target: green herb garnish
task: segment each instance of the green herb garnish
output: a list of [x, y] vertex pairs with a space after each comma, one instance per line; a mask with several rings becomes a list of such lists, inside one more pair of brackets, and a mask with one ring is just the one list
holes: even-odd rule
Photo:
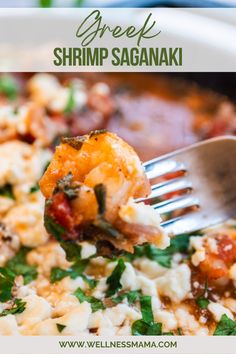
[[142, 316], [142, 320], [147, 323], [153, 323], [154, 321], [153, 313], [152, 311], [151, 296], [141, 296], [140, 299], [140, 303]]
[[44, 218], [44, 223], [45, 227], [49, 234], [50, 234], [55, 237], [57, 241], [61, 241], [62, 240], [62, 236], [65, 234], [66, 230], [66, 229], [57, 223], [53, 218], [48, 215], [45, 215]]
[[202, 309], [206, 309], [208, 305], [211, 302], [207, 299], [208, 285], [208, 281], [206, 280], [204, 288], [203, 294], [196, 299], [196, 304]]
[[115, 268], [112, 273], [107, 279], [106, 283], [108, 284], [108, 289], [106, 292], [106, 297], [109, 297], [115, 294], [122, 286], [120, 282], [121, 277], [126, 267], [124, 262], [123, 259], [119, 259], [119, 260]]
[[12, 272], [16, 275], [22, 275], [24, 278], [24, 284], [27, 284], [36, 279], [38, 274], [36, 266], [34, 266], [27, 264], [26, 257], [28, 253], [31, 249], [24, 247], [22, 247], [18, 253], [11, 259], [6, 263], [6, 267]]
[[7, 75], [5, 75], [0, 77], [0, 93], [2, 93], [6, 95], [10, 100], [15, 100], [17, 96], [18, 92], [18, 88], [16, 80], [12, 77]]
[[177, 333], [180, 337], [181, 336], [183, 335], [182, 330], [181, 328], [177, 328]]
[[83, 144], [86, 140], [86, 136], [78, 136], [76, 137], [63, 137], [61, 140], [61, 141], [63, 144], [67, 144], [74, 148], [74, 149], [79, 150], [80, 150]]
[[162, 332], [162, 324], [160, 323], [156, 323], [155, 324], [152, 310], [151, 297], [152, 296], [140, 296], [140, 302], [142, 317], [142, 319], [140, 320], [135, 321], [132, 325], [132, 335], [173, 335], [172, 331], [167, 333], [166, 332]]
[[98, 216], [93, 223], [93, 225], [97, 227], [99, 229], [111, 236], [117, 238], [121, 238], [123, 237], [121, 233], [116, 229], [107, 221], [102, 217]]
[[122, 234], [117, 230], [106, 220], [104, 216], [106, 209], [106, 188], [104, 184], [99, 184], [94, 187], [94, 191], [95, 195], [98, 205], [98, 214], [96, 218], [93, 223], [94, 227], [95, 226], [104, 232], [115, 238], [122, 238]]
[[26, 306], [25, 307], [26, 303], [27, 302], [23, 302], [22, 299], [17, 299], [17, 297], [14, 301], [13, 305], [10, 309], [6, 309], [4, 310], [0, 313], [0, 317], [6, 316], [10, 314], [17, 314], [21, 313], [25, 310]]
[[125, 298], [128, 302], [130, 306], [131, 305], [136, 302], [139, 298], [140, 296], [140, 292], [135, 290], [133, 291], [127, 292], [120, 295], [112, 298], [113, 303], [117, 304], [122, 302]]
[[72, 173], [69, 173], [68, 175], [57, 181], [57, 185], [54, 191], [54, 194], [60, 191], [61, 191], [67, 196], [69, 200], [71, 200], [75, 199], [78, 195], [78, 194], [80, 187], [79, 185], [72, 186], [72, 180], [73, 176]]
[[87, 296], [80, 287], [74, 293], [74, 294], [81, 303], [85, 301], [91, 304], [91, 306], [92, 312], [96, 312], [96, 311], [105, 309], [105, 307], [102, 301], [101, 300], [96, 298], [92, 296]]
[[202, 297], [198, 297], [200, 298], [196, 299], [196, 302], [198, 306], [202, 309], [206, 309], [207, 307], [210, 302], [207, 298]]
[[66, 105], [64, 109], [64, 113], [67, 114], [71, 114], [74, 110], [76, 106], [75, 95], [75, 90], [73, 85], [70, 85], [69, 89], [69, 93], [68, 98]]
[[149, 324], [142, 320], [136, 320], [132, 325], [132, 335], [162, 335], [162, 324], [160, 323], [155, 323]]
[[106, 188], [104, 184], [98, 184], [94, 187], [94, 191], [95, 195], [98, 205], [98, 212], [101, 216], [102, 215], [105, 213], [106, 209]]
[[223, 314], [221, 318], [219, 323], [218, 323], [216, 328], [213, 334], [215, 336], [235, 336], [236, 334], [236, 321], [232, 320], [233, 319], [228, 318], [226, 314]]
[[56, 323], [57, 328], [60, 333], [66, 328], [66, 326], [58, 323]]
[[75, 263], [68, 269], [65, 270], [58, 267], [55, 267], [51, 269], [50, 280], [52, 283], [59, 281], [68, 276], [72, 279], [75, 279], [80, 276], [88, 285], [90, 289], [91, 289], [95, 288], [97, 284], [97, 280], [89, 278], [83, 273], [89, 262], [89, 259], [81, 259], [83, 260], [79, 260]]
[[49, 8], [53, 6], [53, 0], [39, 0], [39, 6], [43, 8]]
[[182, 253], [186, 253], [188, 252], [189, 242], [189, 235], [187, 234], [183, 234], [178, 236], [177, 236], [172, 239], [171, 240], [170, 246], [163, 250], [158, 249], [158, 248], [153, 245], [147, 244], [143, 246], [136, 246], [134, 249], [134, 254], [125, 253], [125, 258], [131, 261], [137, 258], [146, 257], [151, 260], [155, 261], [161, 265], [162, 266], [170, 269], [172, 260], [174, 254], [178, 252]]
[[106, 129], [102, 129], [100, 130], [95, 130], [90, 132], [89, 137], [89, 138], [102, 134], [106, 133], [108, 131]]
[[39, 191], [40, 188], [39, 187], [38, 183], [37, 183], [30, 188], [30, 193], [34, 193], [38, 191]]
[[9, 269], [6, 266], [5, 268], [1, 267], [0, 268], [0, 302], [5, 302], [11, 299], [12, 295], [12, 288], [14, 285], [15, 274]]
[[66, 254], [66, 257], [67, 261], [72, 262], [77, 262], [81, 257], [81, 246], [78, 244], [74, 242], [70, 241], [61, 241], [60, 244], [61, 246], [64, 250]]
[[0, 195], [11, 199], [15, 200], [15, 198], [13, 193], [13, 189], [11, 184], [8, 183], [4, 185], [5, 186], [0, 187]]

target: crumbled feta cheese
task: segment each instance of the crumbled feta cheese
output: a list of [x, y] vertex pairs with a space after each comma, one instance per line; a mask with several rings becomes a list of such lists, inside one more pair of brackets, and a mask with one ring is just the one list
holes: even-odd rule
[[191, 272], [189, 267], [185, 264], [180, 264], [177, 268], [168, 270], [162, 277], [156, 279], [157, 290], [161, 296], [162, 295], [169, 297], [173, 302], [179, 302], [185, 299], [188, 295], [191, 289]]
[[229, 307], [229, 310], [235, 313], [236, 313], [236, 299], [230, 298], [228, 298], [224, 300], [224, 304], [228, 309]]
[[212, 314], [215, 320], [215, 321], [219, 322], [223, 314], [224, 314], [228, 315], [226, 316], [233, 320], [234, 318], [234, 317], [229, 309], [225, 307], [219, 303], [210, 302], [208, 306], [208, 309]]
[[97, 82], [99, 83], [94, 84], [92, 88], [92, 92], [102, 95], [108, 95], [110, 94], [110, 90], [109, 86], [105, 83], [101, 82]]
[[156, 278], [164, 274], [165, 274], [168, 269], [160, 265], [155, 261], [150, 260], [146, 258], [142, 257], [134, 261], [133, 263], [135, 266], [137, 268], [146, 276], [152, 279]]
[[93, 292], [92, 295], [97, 298], [100, 299], [104, 298], [104, 294], [106, 291], [108, 286], [107, 285], [106, 280], [108, 279], [104, 278], [101, 278], [99, 282]]
[[153, 311], [155, 321], [158, 322], [162, 323], [163, 329], [165, 331], [169, 331], [173, 330], [177, 328], [177, 321], [174, 314], [169, 311], [165, 310], [158, 309]]
[[6, 315], [8, 316], [0, 317], [0, 335], [15, 335], [19, 334], [19, 331], [15, 316], [11, 315]]
[[[31, 93], [34, 100], [40, 104], [47, 107], [53, 111], [58, 112], [63, 112], [66, 106], [69, 99], [70, 93], [70, 89], [61, 85], [59, 81], [55, 76], [48, 74], [41, 74], [41, 73], [33, 76], [29, 82], [29, 90]], [[80, 108], [87, 103], [87, 94], [85, 86], [74, 84], [74, 95], [73, 97], [76, 108]]]
[[[38, 323], [34, 325], [30, 332], [31, 335], [79, 335], [81, 332], [86, 331], [88, 325], [89, 317], [91, 314], [91, 306], [87, 302], [83, 302], [85, 303], [80, 304], [75, 308], [73, 310], [69, 311], [63, 316], [57, 318], [53, 318], [47, 319]], [[65, 327], [61, 333], [58, 331], [57, 324], [61, 324]]]
[[203, 237], [199, 236], [194, 236], [190, 238], [190, 246], [197, 251], [192, 255], [191, 259], [192, 263], [194, 266], [198, 266], [201, 262], [205, 260], [206, 255], [204, 246], [203, 245], [204, 241]]
[[121, 326], [124, 321], [128, 321], [131, 323], [141, 318], [141, 314], [136, 310], [125, 304], [118, 304], [118, 305], [111, 308], [107, 308], [107, 309], [103, 311], [104, 315], [110, 320], [113, 326]]
[[138, 289], [137, 278], [135, 271], [133, 267], [130, 263], [126, 262], [125, 261], [125, 265], [126, 267], [121, 277], [120, 282], [122, 286], [122, 289], [127, 290], [136, 290]]
[[155, 296], [155, 297], [157, 296], [157, 292], [155, 284], [155, 282], [142, 275], [138, 275], [136, 279], [137, 279], [137, 288], [142, 290], [142, 292], [144, 295]]
[[48, 234], [45, 229], [43, 222], [43, 208], [40, 204], [36, 203], [24, 203], [26, 204], [17, 205], [11, 209], [3, 220], [7, 224], [11, 230], [19, 236], [22, 245], [29, 247], [34, 247], [39, 246], [47, 242], [49, 238]]
[[216, 254], [218, 253], [218, 247], [216, 239], [212, 237], [207, 237], [207, 242], [210, 252]]
[[22, 313], [16, 314], [16, 319], [18, 324], [24, 327], [29, 327], [41, 321], [51, 317], [52, 311], [51, 304], [42, 297], [35, 295], [29, 295], [22, 299], [26, 303], [26, 307], [24, 311]]
[[81, 242], [80, 245], [82, 247], [81, 250], [81, 258], [84, 259], [88, 258], [93, 255], [96, 254], [96, 247], [90, 243], [88, 242]]
[[121, 206], [119, 211], [119, 215], [122, 220], [128, 223], [138, 224], [148, 226], [152, 226], [157, 228], [160, 234], [158, 240], [157, 240], [159, 249], [163, 249], [169, 246], [170, 242], [170, 238], [168, 236], [160, 226], [161, 218], [159, 214], [152, 206], [141, 203], [135, 203], [131, 197], [127, 204]]
[[175, 315], [177, 320], [178, 326], [182, 330], [185, 335], [196, 335], [201, 328], [202, 328], [198, 322], [196, 320], [194, 316], [190, 314], [188, 308], [182, 307], [176, 309]]
[[67, 269], [70, 265], [70, 263], [66, 260], [65, 253], [65, 252], [59, 244], [55, 242], [51, 241], [30, 251], [27, 256], [27, 262], [32, 265], [36, 265], [38, 268], [39, 273], [43, 273], [47, 276], [49, 276], [51, 271], [52, 266], [53, 267], [59, 267], [65, 269]]

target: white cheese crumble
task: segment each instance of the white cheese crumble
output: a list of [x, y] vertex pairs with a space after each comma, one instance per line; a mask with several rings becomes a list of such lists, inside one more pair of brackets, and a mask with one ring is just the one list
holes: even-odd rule
[[169, 297], [172, 301], [178, 303], [185, 299], [189, 295], [191, 288], [191, 271], [187, 264], [180, 264], [177, 268], [168, 270], [162, 277], [156, 279], [156, 285], [158, 293], [165, 296]]
[[127, 204], [121, 206], [119, 212], [119, 217], [124, 221], [128, 223], [134, 224], [138, 224], [148, 226], [152, 226], [158, 229], [159, 235], [157, 239], [157, 246], [161, 249], [168, 247], [170, 243], [170, 239], [168, 236], [160, 226], [161, 218], [159, 214], [151, 205], [147, 205], [141, 202], [136, 204], [131, 197], [127, 203]]
[[191, 260], [191, 261], [194, 266], [198, 266], [201, 262], [205, 260], [206, 254], [206, 253], [205, 249], [203, 245], [204, 241], [203, 237], [199, 236], [194, 236], [190, 238], [190, 245], [196, 252], [192, 255]]
[[233, 320], [234, 318], [234, 317], [229, 309], [225, 307], [219, 303], [210, 302], [208, 306], [208, 310], [211, 312], [216, 322], [219, 322], [222, 316], [222, 315], [226, 314], [227, 316], [228, 317]]
[[[70, 96], [70, 88], [62, 86], [58, 79], [54, 76], [49, 74], [44, 74], [40, 73], [33, 76], [29, 81], [28, 89], [31, 93], [34, 100], [40, 104], [47, 107], [53, 111], [58, 112], [63, 112], [66, 107], [68, 101]], [[73, 97], [75, 108], [81, 108], [86, 104], [87, 100], [87, 95], [86, 89], [84, 85], [77, 85], [73, 85], [74, 90]]]
[[88, 258], [93, 255], [96, 254], [96, 247], [90, 243], [85, 241], [83, 242], [81, 242], [80, 245], [82, 247], [81, 250], [81, 258], [84, 259]]
[[8, 316], [0, 317], [0, 335], [6, 335], [10, 336], [11, 335], [15, 335], [19, 334], [19, 331], [15, 316], [11, 315], [6, 315]]

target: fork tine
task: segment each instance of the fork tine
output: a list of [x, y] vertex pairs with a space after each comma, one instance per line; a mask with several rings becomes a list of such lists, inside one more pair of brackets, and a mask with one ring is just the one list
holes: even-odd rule
[[147, 174], [148, 179], [151, 179], [162, 176], [169, 173], [180, 171], [184, 171], [186, 170], [184, 164], [170, 159], [162, 159], [158, 158], [147, 162], [143, 164], [145, 170], [146, 176]]
[[145, 200], [146, 201], [150, 201], [155, 198], [162, 196], [166, 194], [186, 189], [190, 189], [192, 188], [192, 184], [190, 180], [188, 178], [184, 177], [179, 177], [181, 178], [176, 178], [171, 180], [167, 180], [163, 182], [153, 185], [151, 194], [146, 198], [141, 198], [136, 201], [140, 202]]
[[160, 214], [163, 214], [175, 211], [175, 210], [180, 209], [186, 208], [194, 206], [199, 206], [199, 200], [191, 195], [192, 196], [186, 195], [188, 196], [183, 196], [174, 198], [157, 203], [153, 205], [152, 206], [156, 209], [157, 209]]
[[197, 215], [201, 215], [200, 214], [198, 210], [196, 211], [192, 211], [191, 213], [178, 217], [170, 219], [161, 223], [161, 226], [164, 228], [165, 232], [169, 234], [170, 236], [175, 235], [179, 235], [179, 234], [192, 232], [193, 230], [196, 231], [206, 226], [211, 226], [207, 223], [208, 224], [199, 225], [199, 221]]

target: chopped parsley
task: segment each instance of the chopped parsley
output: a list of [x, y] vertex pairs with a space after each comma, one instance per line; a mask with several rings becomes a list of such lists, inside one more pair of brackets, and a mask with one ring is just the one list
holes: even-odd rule
[[30, 193], [34, 193], [38, 191], [39, 191], [40, 187], [39, 189], [39, 184], [37, 183], [30, 188]]
[[66, 328], [66, 326], [58, 323], [56, 323], [57, 328], [60, 333]]
[[75, 242], [69, 241], [61, 241], [60, 244], [61, 246], [64, 250], [66, 254], [66, 257], [67, 261], [72, 262], [77, 262], [81, 257], [81, 246]]
[[162, 325], [163, 324], [154, 322], [154, 319], [152, 309], [151, 296], [140, 296], [140, 304], [142, 316], [142, 319], [134, 322], [131, 329], [132, 331], [132, 335], [172, 335], [174, 334], [170, 332], [166, 333], [162, 332]]
[[49, 8], [53, 6], [53, 0], [39, 0], [39, 6], [43, 8]]
[[79, 185], [72, 186], [72, 180], [73, 176], [72, 173], [70, 173], [58, 181], [57, 180], [57, 185], [54, 191], [54, 194], [60, 191], [61, 191], [67, 196], [69, 200], [71, 200], [75, 199], [78, 195], [78, 194], [80, 187]]
[[158, 249], [158, 248], [153, 245], [149, 244], [147, 244], [143, 246], [136, 246], [135, 249], [134, 254], [132, 254], [126, 253], [125, 258], [126, 258], [130, 261], [134, 260], [134, 259], [142, 257], [146, 257], [151, 260], [158, 262], [161, 266], [168, 268], [171, 268], [171, 264], [172, 260], [174, 254], [178, 252], [182, 253], [186, 253], [188, 252], [189, 242], [189, 237], [191, 237], [187, 234], [182, 234], [178, 236], [177, 236], [172, 239], [171, 240], [170, 246], [163, 250]]
[[147, 296], [141, 296], [140, 301], [141, 310], [142, 316], [142, 320], [147, 323], [153, 323], [154, 321], [153, 313], [152, 311], [151, 296], [149, 296], [145, 295]]
[[26, 306], [25, 307], [26, 303], [27, 302], [23, 302], [22, 299], [15, 298], [13, 305], [10, 309], [6, 309], [4, 310], [0, 313], [0, 317], [6, 316], [10, 314], [17, 314], [21, 313], [25, 310]]
[[232, 320], [233, 319], [228, 318], [226, 314], [223, 314], [221, 318], [219, 323], [218, 323], [216, 328], [213, 334], [215, 336], [224, 336], [222, 335], [229, 336], [235, 336], [236, 334], [236, 321]]
[[121, 277], [126, 267], [124, 262], [123, 259], [119, 259], [119, 260], [115, 268], [112, 273], [107, 279], [106, 283], [108, 284], [108, 288], [106, 292], [106, 297], [109, 297], [115, 294], [122, 286], [120, 282]]
[[104, 184], [101, 183], [96, 185], [95, 184], [94, 191], [98, 205], [98, 212], [101, 216], [102, 215], [105, 213], [106, 209], [106, 188]]
[[106, 188], [104, 184], [98, 184], [94, 187], [94, 191], [95, 195], [98, 205], [98, 214], [93, 224], [95, 226], [106, 233], [113, 237], [117, 238], [121, 238], [122, 236], [119, 231], [114, 228], [105, 218], [104, 216], [106, 209]]
[[18, 253], [11, 259], [6, 263], [6, 268], [10, 270], [15, 276], [18, 275], [22, 275], [24, 278], [24, 284], [27, 284], [36, 279], [38, 274], [36, 266], [34, 266], [27, 264], [26, 258], [27, 254], [30, 250], [30, 249], [26, 247], [22, 247]]
[[80, 276], [88, 285], [90, 289], [92, 289], [96, 287], [97, 283], [97, 281], [88, 277], [84, 274], [83, 273], [87, 265], [88, 265], [89, 259], [84, 259], [78, 261], [74, 264], [68, 269], [65, 270], [58, 267], [56, 267], [52, 268], [50, 276], [50, 281], [53, 283], [59, 281], [68, 276], [72, 279], [75, 279]]
[[50, 234], [55, 237], [57, 241], [61, 241], [62, 237], [65, 233], [66, 232], [65, 228], [58, 224], [53, 218], [48, 215], [45, 215], [44, 218], [44, 223], [45, 227], [49, 234]]
[[117, 230], [107, 221], [101, 216], [97, 216], [97, 217], [93, 223], [93, 225], [97, 227], [98, 228], [111, 236], [116, 238], [120, 238], [123, 237], [121, 233]]
[[0, 187], [0, 195], [14, 200], [15, 198], [13, 193], [13, 189], [11, 184], [8, 183], [6, 184], [5, 185]]
[[7, 75], [5, 75], [0, 77], [0, 93], [4, 94], [5, 95], [11, 100], [15, 100], [17, 96], [18, 92], [18, 88], [16, 80], [11, 76]]
[[206, 280], [204, 288], [203, 294], [196, 299], [196, 304], [202, 309], [206, 309], [208, 305], [210, 302], [207, 297], [208, 289], [208, 281]]
[[62, 269], [58, 267], [53, 267], [51, 270], [50, 279], [51, 283], [55, 283], [55, 282], [59, 281], [68, 276], [70, 276], [71, 273], [67, 270]]
[[95, 130], [90, 132], [89, 137], [89, 138], [102, 134], [106, 133], [108, 131], [106, 129], [102, 129], [100, 130]]
[[202, 309], [206, 309], [210, 301], [206, 298], [202, 297], [198, 297], [200, 298], [196, 299], [196, 302], [198, 306]]
[[91, 304], [91, 306], [92, 312], [96, 312], [96, 311], [105, 309], [105, 307], [102, 301], [101, 300], [96, 298], [92, 296], [87, 296], [80, 287], [74, 292], [74, 294], [81, 303], [82, 303], [85, 301]]
[[70, 114], [75, 110], [76, 106], [75, 94], [75, 90], [73, 85], [70, 85], [69, 89], [69, 93], [68, 98], [66, 105], [64, 109], [64, 113], [66, 114]]
[[63, 144], [67, 144], [74, 148], [74, 149], [79, 150], [81, 149], [83, 144], [86, 140], [86, 136], [78, 136], [76, 137], [63, 137], [61, 140], [61, 141]]
[[112, 302], [116, 304], [121, 303], [126, 298], [128, 302], [130, 306], [131, 305], [136, 302], [139, 298], [140, 296], [140, 292], [136, 290], [128, 292], [127, 292], [115, 297], [112, 297]]
[[11, 299], [12, 295], [12, 289], [14, 285], [15, 274], [9, 269], [7, 268], [0, 267], [0, 302], [5, 302]]

